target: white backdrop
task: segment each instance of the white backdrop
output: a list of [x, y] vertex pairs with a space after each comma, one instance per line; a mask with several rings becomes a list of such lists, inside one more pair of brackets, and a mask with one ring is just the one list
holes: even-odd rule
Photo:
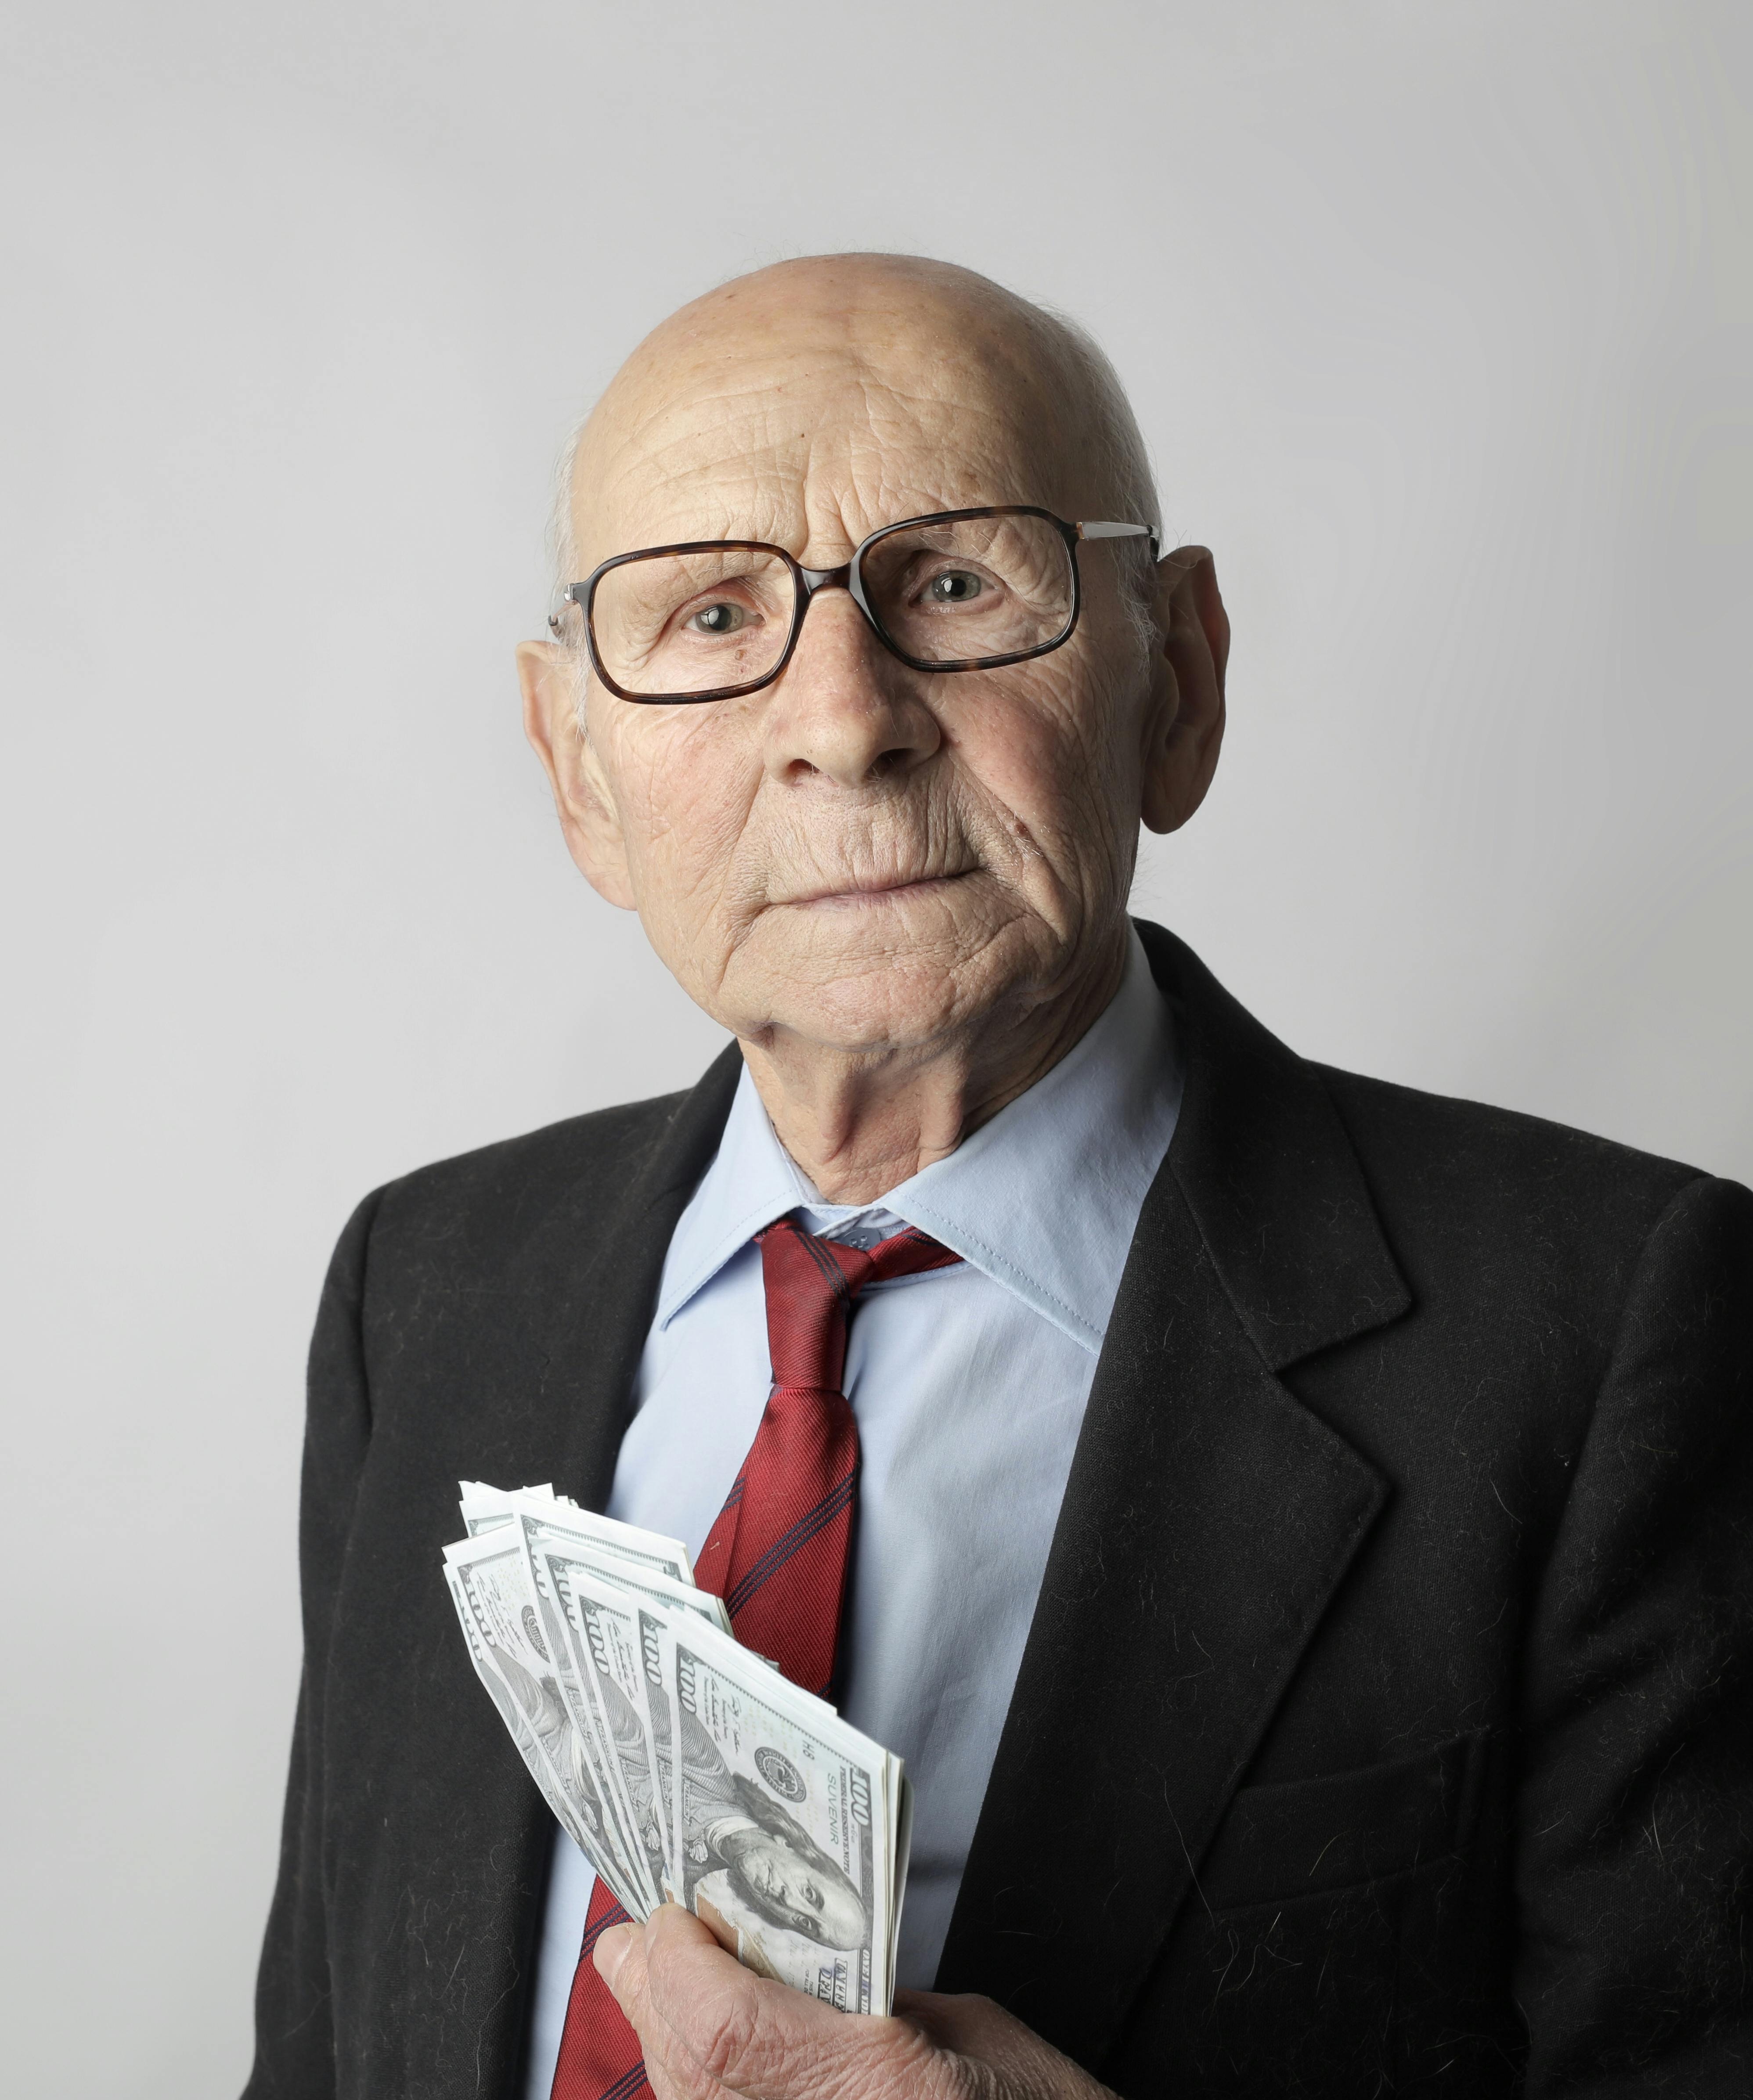
[[566, 860], [518, 725], [510, 650], [545, 612], [542, 514], [563, 429], [651, 322], [719, 277], [782, 255], [846, 245], [924, 249], [968, 262], [1081, 316], [1115, 355], [1159, 461], [1169, 532], [1213, 545], [1235, 622], [1230, 743], [1212, 800], [1188, 834], [1148, 852], [1138, 894], [1298, 1048], [1371, 1071], [1552, 1115], [1753, 1177], [1753, 746], [1745, 611], [1753, 539], [1753, 66], [1740, 4], [1064, 4], [512, 6], [11, 0], [0, 108], [6, 236], [0, 593], [5, 628], [5, 1291], [4, 2084], [64, 2100], [198, 2100], [239, 2086], [297, 1670], [294, 1517], [302, 1349], [329, 1245], [360, 1193], [422, 1161], [695, 1074], [718, 1039]]

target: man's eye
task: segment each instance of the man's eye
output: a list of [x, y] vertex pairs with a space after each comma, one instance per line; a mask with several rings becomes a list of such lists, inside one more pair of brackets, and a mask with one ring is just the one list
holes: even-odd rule
[[799, 1893], [803, 1901], [813, 1909], [820, 1910], [823, 1906], [824, 1898], [820, 1888], [812, 1882], [806, 1881], [800, 1884]]
[[933, 579], [928, 586], [927, 595], [929, 602], [943, 605], [959, 605], [967, 603], [979, 595], [985, 588], [982, 579], [969, 571], [945, 571]]
[[685, 624], [688, 629], [711, 636], [718, 637], [740, 631], [747, 623], [748, 616], [744, 608], [731, 603], [720, 602], [700, 608], [690, 615]]

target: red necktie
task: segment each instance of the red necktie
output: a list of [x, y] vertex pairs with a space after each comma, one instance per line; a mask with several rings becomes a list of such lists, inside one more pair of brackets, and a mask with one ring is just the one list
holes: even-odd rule
[[[813, 1692], [825, 1692], [832, 1677], [849, 1562], [859, 1462], [857, 1421], [841, 1388], [851, 1306], [868, 1283], [956, 1264], [961, 1257], [911, 1227], [864, 1251], [813, 1235], [788, 1217], [760, 1233], [774, 1386], [753, 1442], [703, 1549], [695, 1571], [700, 1587], [724, 1598], [738, 1639], [776, 1662], [788, 1678]], [[637, 2038], [589, 1959], [597, 1937], [627, 1915], [599, 1878], [592, 1896], [560, 2047], [550, 2100], [644, 2100], [649, 2092]]]
[[580, 1955], [570, 1994], [550, 2100], [651, 2100], [638, 2039], [593, 1964], [592, 1952], [604, 1930], [630, 1921], [628, 1914], [599, 1875], [593, 1887]]

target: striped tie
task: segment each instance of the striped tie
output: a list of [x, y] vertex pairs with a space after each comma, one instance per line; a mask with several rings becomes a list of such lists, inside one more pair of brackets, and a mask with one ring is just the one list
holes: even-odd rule
[[594, 1966], [591, 1956], [598, 1937], [609, 1927], [630, 1921], [627, 1912], [599, 1876], [593, 1888], [580, 1955], [572, 1987], [550, 2100], [651, 2100], [638, 2039]]
[[775, 1662], [788, 1678], [812, 1692], [826, 1693], [832, 1677], [847, 1570], [859, 1462], [857, 1421], [841, 1388], [851, 1305], [871, 1282], [955, 1264], [960, 1257], [911, 1227], [865, 1251], [813, 1235], [788, 1217], [760, 1234], [774, 1388], [752, 1447], [700, 1556], [695, 1575], [701, 1587], [723, 1596], [739, 1640]]
[[[700, 1587], [723, 1597], [738, 1639], [777, 1663], [788, 1679], [814, 1692], [826, 1692], [832, 1679], [849, 1562], [859, 1464], [858, 1425], [841, 1389], [850, 1312], [859, 1293], [871, 1283], [956, 1264], [960, 1257], [911, 1227], [864, 1251], [811, 1234], [788, 1216], [760, 1233], [773, 1387], [755, 1439], [702, 1551], [695, 1572]], [[580, 1961], [571, 1995], [550, 2100], [647, 2100], [649, 2092], [637, 2039], [589, 1959], [597, 1937], [627, 1915], [599, 1880], [592, 1897]]]

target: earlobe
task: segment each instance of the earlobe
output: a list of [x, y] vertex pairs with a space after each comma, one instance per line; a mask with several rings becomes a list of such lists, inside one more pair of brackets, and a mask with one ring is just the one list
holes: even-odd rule
[[563, 646], [551, 642], [527, 642], [518, 646], [517, 661], [525, 733], [549, 779], [565, 843], [576, 865], [604, 900], [622, 909], [636, 909], [621, 824], [600, 761], [584, 735], [578, 712], [575, 668]]

